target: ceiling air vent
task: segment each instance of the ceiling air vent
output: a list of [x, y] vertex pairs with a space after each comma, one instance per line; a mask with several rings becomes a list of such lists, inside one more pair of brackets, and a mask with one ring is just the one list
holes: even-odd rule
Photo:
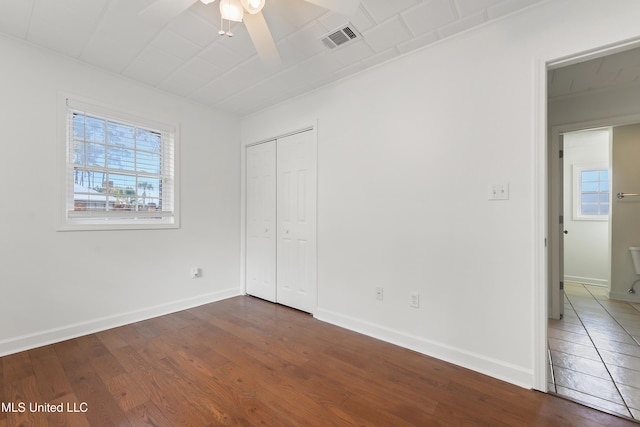
[[324, 45], [330, 49], [334, 49], [358, 38], [359, 36], [355, 30], [352, 24], [347, 25], [343, 26], [337, 30], [331, 32], [325, 36], [321, 39]]

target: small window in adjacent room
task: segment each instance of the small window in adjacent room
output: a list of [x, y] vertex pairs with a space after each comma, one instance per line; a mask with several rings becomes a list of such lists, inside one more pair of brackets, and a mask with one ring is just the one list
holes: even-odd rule
[[576, 219], [589, 220], [604, 220], [608, 219], [610, 198], [609, 172], [608, 168], [589, 167], [576, 167], [575, 173], [576, 187], [574, 209]]
[[65, 205], [62, 229], [177, 228], [176, 208], [175, 161], [175, 130], [168, 126], [144, 122], [119, 113], [104, 113], [99, 107], [94, 108], [67, 100], [66, 117]]

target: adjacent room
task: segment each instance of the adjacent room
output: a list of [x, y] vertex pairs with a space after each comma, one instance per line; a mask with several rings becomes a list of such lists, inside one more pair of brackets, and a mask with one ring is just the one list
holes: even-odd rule
[[638, 156], [638, 107], [637, 103], [640, 50], [636, 47], [597, 55], [591, 59], [583, 58], [560, 67], [550, 67], [548, 78], [548, 118], [550, 133], [549, 154], [563, 152], [561, 157], [553, 155], [549, 164], [550, 176], [550, 217], [554, 218], [556, 209], [562, 212], [562, 220], [551, 240], [557, 243], [562, 240], [561, 253], [552, 245], [551, 271], [563, 279], [551, 282], [548, 340], [550, 352], [549, 390], [637, 419], [640, 394], [636, 375], [640, 353], [640, 306], [634, 293], [639, 270], [637, 241], [640, 237], [635, 222], [639, 212], [634, 188], [640, 182], [635, 161]]
[[[640, 415], [640, 401], [625, 394], [628, 378], [612, 401], [596, 401], [588, 389], [567, 383], [567, 373], [597, 374], [550, 361], [560, 342], [592, 313], [622, 303], [636, 311], [640, 293], [627, 291], [636, 277], [628, 247], [640, 247], [640, 240], [608, 241], [582, 252], [582, 273], [560, 258], [560, 246], [571, 243], [557, 223], [559, 180], [552, 155], [562, 135], [593, 131], [620, 132], [640, 121], [636, 82], [640, 61], [610, 62], [577, 75], [570, 67], [635, 49], [640, 45], [640, 3], [631, 0], [303, 0], [8, 0], [0, 2], [0, 111], [3, 127], [0, 185], [4, 208], [0, 213], [0, 426], [25, 423], [95, 425], [301, 425], [389, 425], [506, 424], [627, 425]], [[577, 159], [574, 173], [600, 185], [612, 177], [607, 208], [629, 211], [640, 197], [615, 198], [614, 192], [640, 193], [638, 179], [616, 177], [608, 142]], [[590, 225], [611, 236], [636, 237], [633, 220], [618, 231], [605, 216], [604, 198], [590, 224], [578, 219], [572, 228]], [[608, 369], [633, 378], [640, 378], [640, 364]], [[633, 333], [628, 312], [618, 324]], [[609, 338], [597, 334], [579, 331], [580, 339]], [[285, 403], [300, 398], [298, 413]], [[597, 409], [554, 396], [556, 392]], [[631, 332], [623, 344], [639, 344]], [[561, 288], [567, 277], [576, 285]]]

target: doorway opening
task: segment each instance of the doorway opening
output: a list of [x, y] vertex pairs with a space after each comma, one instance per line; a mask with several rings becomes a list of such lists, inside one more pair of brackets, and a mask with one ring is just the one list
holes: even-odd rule
[[[640, 103], [640, 51], [637, 47], [593, 56], [589, 59], [568, 61], [569, 65], [548, 67], [547, 122], [549, 127], [548, 154], [548, 270], [550, 274], [548, 279], [547, 372], [548, 390], [603, 410], [631, 418], [640, 419], [640, 299], [626, 291], [635, 274], [628, 248], [636, 239], [640, 244], [640, 228], [623, 220], [637, 207], [636, 220], [640, 212], [640, 196], [636, 202], [617, 199], [616, 192], [636, 193], [630, 183], [640, 187], [640, 174], [634, 178], [640, 156], [640, 125]], [[638, 228], [638, 235], [630, 230]]]

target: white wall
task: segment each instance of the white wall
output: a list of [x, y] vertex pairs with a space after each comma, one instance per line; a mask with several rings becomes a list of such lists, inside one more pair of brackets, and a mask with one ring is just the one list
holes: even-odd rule
[[[614, 197], [614, 201], [612, 205], [611, 252], [611, 262], [612, 268], [610, 297], [613, 299], [640, 302], [640, 285], [634, 286], [635, 294], [627, 293], [634, 282], [640, 278], [635, 271], [629, 248], [633, 246], [640, 246], [640, 229], [638, 222], [640, 215], [640, 200], [636, 197], [626, 197], [620, 200]], [[612, 170], [613, 194], [621, 193], [640, 193], [640, 170], [638, 166], [640, 159], [640, 123], [631, 125], [615, 127], [613, 131]]]
[[[534, 232], [547, 211], [538, 199], [544, 168], [544, 116], [538, 103], [544, 91], [544, 62], [640, 35], [637, 19], [640, 3], [634, 1], [554, 0], [422, 50], [294, 100], [243, 119], [241, 140], [246, 144], [317, 122], [319, 151], [318, 256], [319, 318], [397, 343], [527, 387], [539, 384], [543, 348], [536, 348], [534, 334], [546, 320], [546, 313], [534, 309], [535, 295], [545, 295], [545, 276], [535, 269], [545, 236]], [[510, 201], [487, 201], [487, 186], [493, 183], [510, 183]], [[421, 309], [409, 308], [409, 293], [421, 292]], [[375, 286], [384, 286], [384, 301], [375, 301]]]
[[[0, 114], [3, 126], [0, 162], [0, 190], [2, 205], [0, 212], [0, 355], [57, 340], [239, 294], [239, 244], [240, 192], [239, 120], [193, 104], [8, 38], [0, 38], [0, 71]], [[173, 230], [103, 231], [57, 232], [60, 198], [57, 129], [64, 125], [58, 113], [60, 91], [72, 93], [127, 112], [161, 122], [176, 123], [180, 125], [181, 228]], [[190, 278], [190, 269], [195, 266], [202, 268], [203, 278], [195, 280]]]
[[564, 181], [563, 185], [564, 199], [564, 228], [569, 232], [564, 237], [564, 280], [608, 287], [611, 270], [611, 266], [609, 250], [609, 220], [577, 219], [575, 215], [575, 199], [576, 175], [575, 168], [580, 167], [598, 167], [609, 168], [610, 134], [607, 128], [587, 131], [566, 133], [564, 137]]

